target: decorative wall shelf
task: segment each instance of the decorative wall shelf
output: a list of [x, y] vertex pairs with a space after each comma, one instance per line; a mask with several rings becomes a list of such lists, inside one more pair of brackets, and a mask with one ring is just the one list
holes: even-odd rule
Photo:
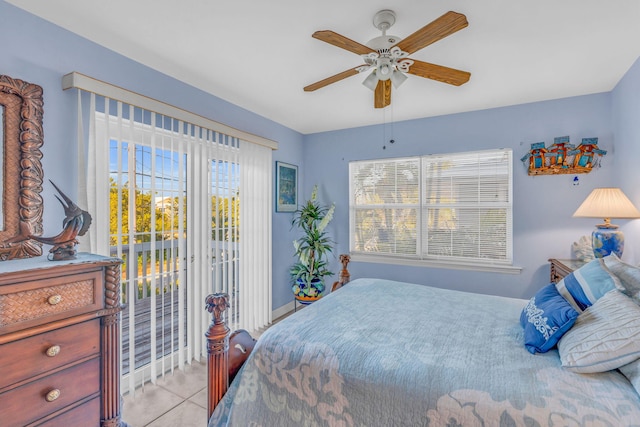
[[539, 142], [531, 144], [531, 148], [527, 154], [520, 159], [527, 165], [529, 175], [542, 175], [575, 174], [589, 173], [595, 168], [599, 167], [601, 158], [608, 152], [598, 147], [598, 138], [583, 138], [581, 143], [577, 146], [570, 144], [568, 136], [554, 138], [554, 143], [546, 148], [544, 142]]

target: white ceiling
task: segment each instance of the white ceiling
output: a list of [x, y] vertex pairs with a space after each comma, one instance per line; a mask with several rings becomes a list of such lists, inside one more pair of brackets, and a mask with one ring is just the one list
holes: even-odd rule
[[[593, 93], [610, 91], [640, 55], [640, 2], [629, 0], [539, 0], [535, 1], [485, 0], [420, 1], [416, 0], [332, 0], [314, 1], [292, 0], [6, 0], [17, 6], [108, 48], [168, 75], [305, 134], [386, 122], [441, 115]], [[387, 33], [404, 38], [449, 10], [465, 14], [469, 22], [468, 27], [410, 56], [417, 59], [471, 72], [471, 80], [463, 86], [456, 87], [411, 75], [401, 87], [393, 90], [391, 106], [382, 110], [373, 108], [373, 93], [361, 84], [367, 74], [356, 75], [313, 92], [304, 92], [302, 87], [363, 63], [357, 55], [312, 38], [313, 31], [330, 29], [363, 44], [381, 34], [372, 24], [373, 15], [382, 8], [396, 11], [397, 22]]]

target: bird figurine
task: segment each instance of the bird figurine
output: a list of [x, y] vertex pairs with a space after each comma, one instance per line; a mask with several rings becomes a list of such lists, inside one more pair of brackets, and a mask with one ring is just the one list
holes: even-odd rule
[[89, 230], [92, 218], [88, 211], [83, 210], [79, 207], [68, 197], [50, 180], [49, 180], [61, 197], [55, 196], [62, 205], [65, 212], [65, 217], [62, 224], [63, 229], [58, 235], [51, 237], [47, 237], [35, 236], [30, 234], [28, 238], [35, 240], [44, 244], [53, 245], [49, 252], [53, 255], [51, 259], [55, 261], [76, 259], [77, 251], [75, 246], [79, 243], [75, 237], [82, 236]]

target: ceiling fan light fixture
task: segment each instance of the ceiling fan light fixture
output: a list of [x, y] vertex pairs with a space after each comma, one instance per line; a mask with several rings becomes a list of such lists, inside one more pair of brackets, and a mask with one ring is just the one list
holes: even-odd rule
[[397, 88], [408, 78], [403, 72], [396, 70], [394, 70], [390, 78], [392, 83], [395, 88]]
[[396, 69], [404, 73], [408, 72], [410, 67], [414, 64], [414, 61], [410, 59], [403, 59], [405, 60], [397, 61], [396, 64]]
[[378, 62], [376, 69], [377, 75], [379, 79], [384, 81], [389, 79], [393, 73], [394, 67], [388, 58], [380, 58]]
[[314, 38], [359, 55], [365, 64], [347, 70], [314, 83], [303, 88], [305, 92], [313, 91], [357, 74], [372, 70], [362, 83], [374, 92], [374, 108], [384, 108], [391, 103], [391, 87], [398, 87], [407, 79], [409, 74], [457, 86], [464, 84], [469, 80], [471, 74], [468, 72], [412, 59], [408, 57], [423, 48], [468, 26], [468, 22], [465, 15], [452, 11], [447, 12], [403, 39], [386, 33], [395, 24], [395, 12], [386, 9], [378, 12], [374, 17], [373, 25], [383, 34], [374, 38], [364, 45], [330, 30], [317, 31], [312, 34]]
[[395, 60], [405, 58], [409, 55], [407, 54], [409, 53], [402, 51], [399, 47], [395, 46], [389, 50], [389, 54], [392, 59]]
[[376, 74], [376, 70], [373, 70], [367, 77], [363, 82], [362, 84], [366, 87], [373, 91], [375, 91], [378, 82], [378, 78]]

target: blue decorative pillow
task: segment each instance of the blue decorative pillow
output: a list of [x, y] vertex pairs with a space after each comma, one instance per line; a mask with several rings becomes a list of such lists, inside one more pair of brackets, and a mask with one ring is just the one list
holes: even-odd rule
[[614, 289], [620, 289], [621, 285], [619, 279], [606, 267], [604, 258], [599, 258], [590, 262], [566, 276], [556, 284], [557, 291], [579, 312], [583, 311], [608, 292]]
[[564, 333], [572, 327], [578, 316], [578, 312], [560, 295], [553, 283], [539, 290], [536, 295], [532, 298], [522, 311], [520, 318], [520, 322], [524, 330], [524, 343], [527, 350], [532, 353], [543, 353], [548, 351], [553, 348], [560, 339]]

